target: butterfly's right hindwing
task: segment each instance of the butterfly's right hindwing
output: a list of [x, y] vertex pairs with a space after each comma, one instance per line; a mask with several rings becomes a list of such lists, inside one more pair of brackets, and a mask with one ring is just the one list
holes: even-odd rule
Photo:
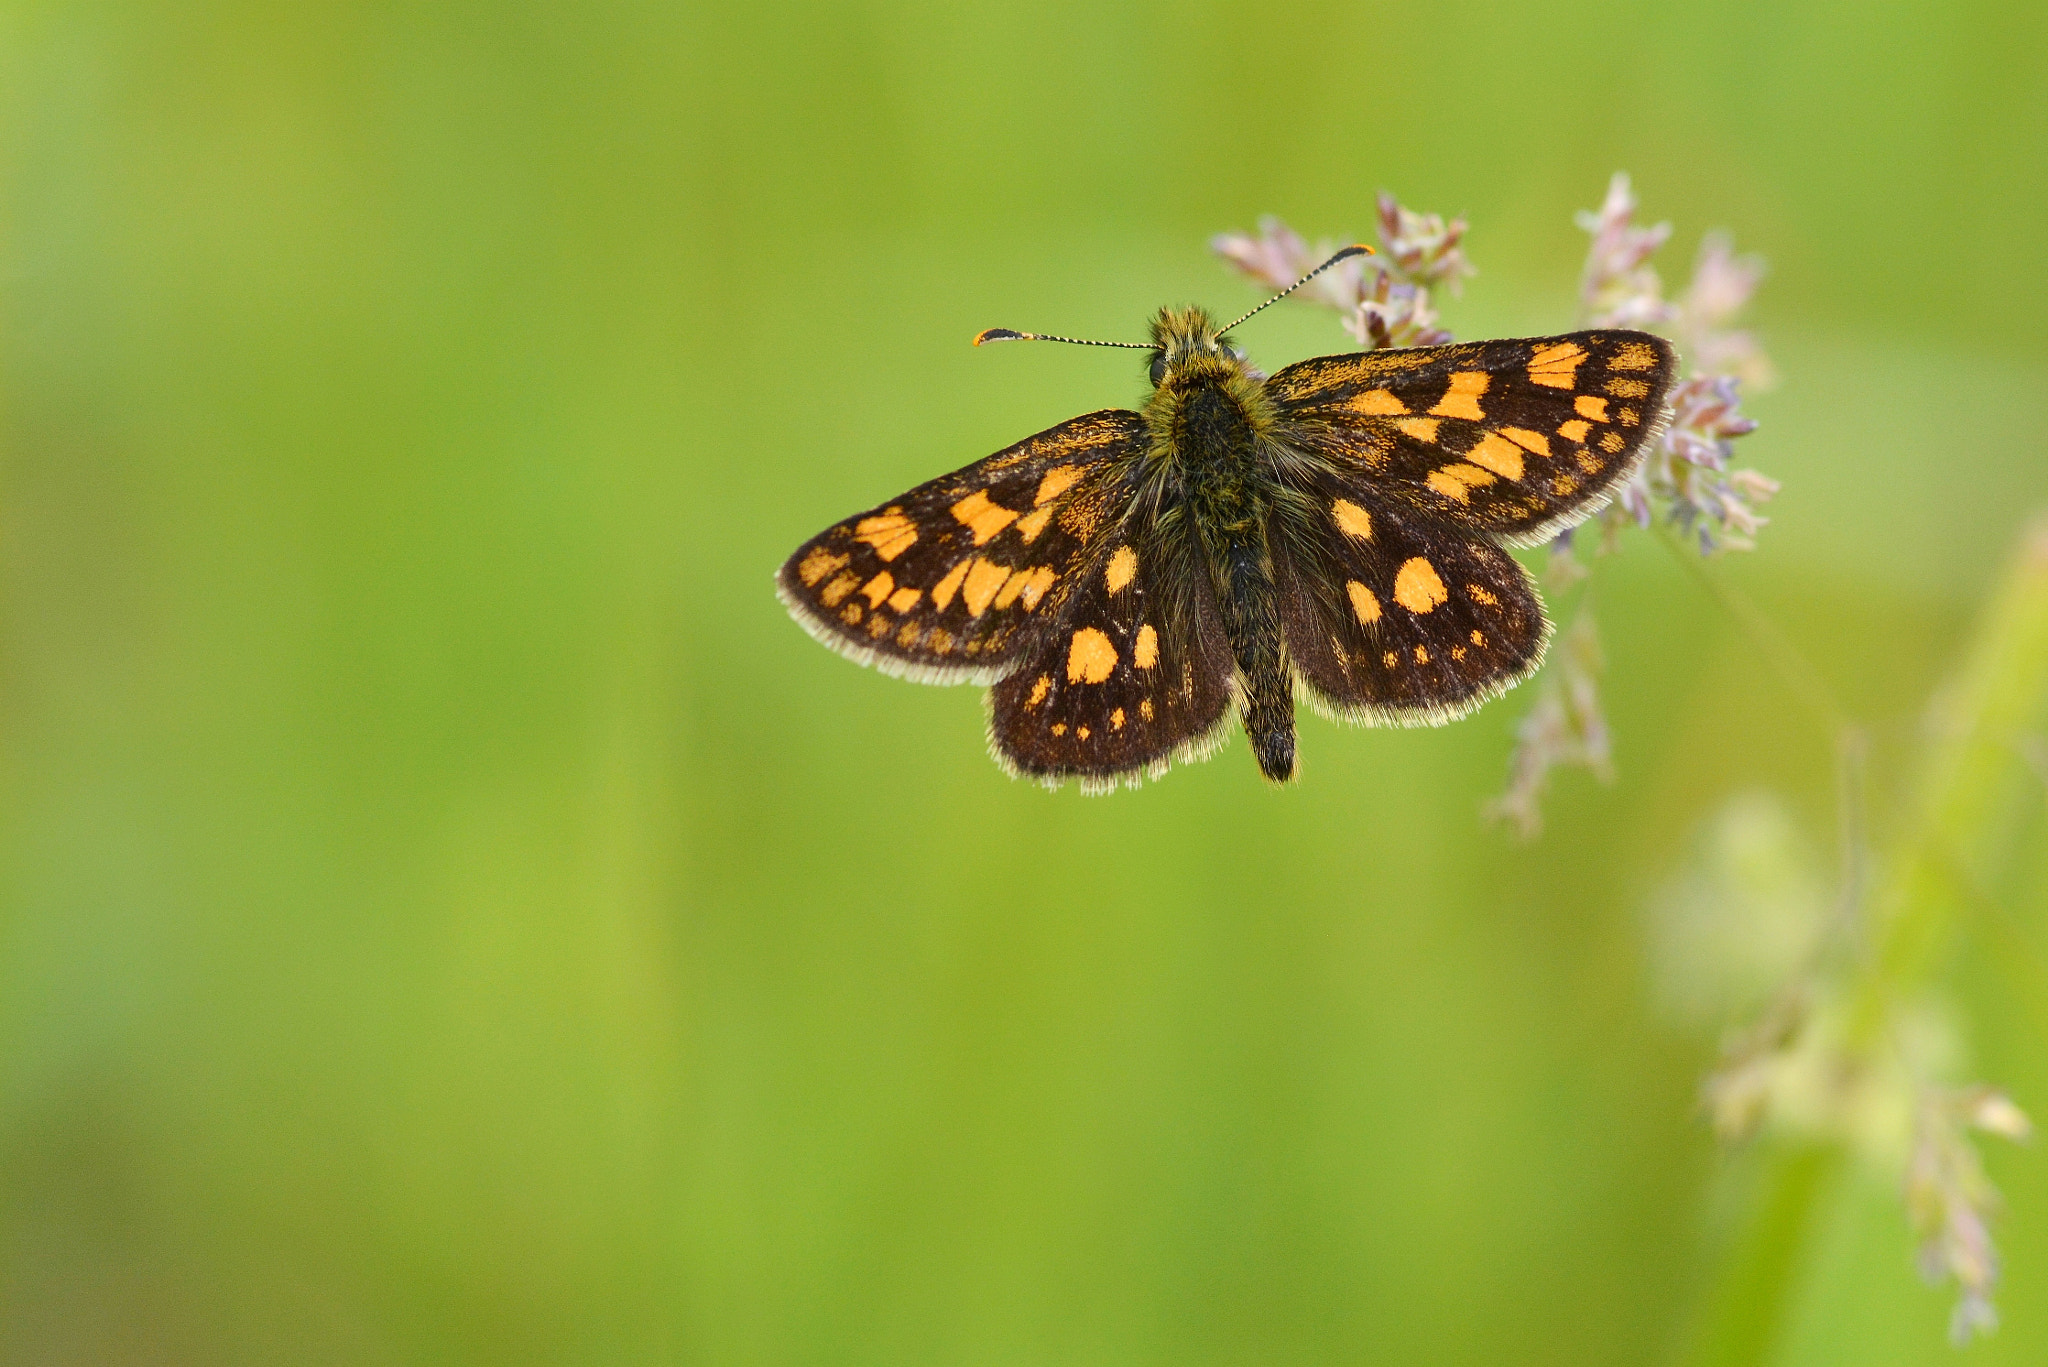
[[1529, 574], [1501, 548], [1447, 531], [1373, 490], [1367, 481], [1328, 471], [1301, 490], [1307, 500], [1292, 514], [1269, 525], [1282, 624], [1296, 676], [1314, 707], [1343, 720], [1370, 724], [1437, 725], [1463, 715], [1527, 677], [1541, 661], [1550, 628]]
[[1137, 412], [1106, 410], [1077, 417], [828, 529], [800, 547], [777, 573], [778, 594], [797, 620], [820, 641], [862, 663], [926, 682], [992, 682], [1014, 668], [1014, 657], [1038, 624], [1057, 614], [1090, 547], [1121, 520], [1130, 500], [1129, 468], [1144, 452], [1148, 430]]

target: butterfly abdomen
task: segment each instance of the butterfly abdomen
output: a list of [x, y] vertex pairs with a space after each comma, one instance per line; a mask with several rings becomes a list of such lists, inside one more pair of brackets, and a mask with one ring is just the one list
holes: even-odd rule
[[1173, 386], [1168, 444], [1195, 535], [1199, 538], [1238, 673], [1240, 714], [1262, 772], [1275, 782], [1291, 779], [1295, 769], [1294, 697], [1265, 535], [1269, 496], [1258, 462], [1258, 438], [1264, 425], [1256, 402], [1248, 403], [1236, 376], [1183, 377]]
[[1296, 750], [1292, 680], [1281, 632], [1277, 598], [1263, 536], [1256, 528], [1249, 537], [1229, 537], [1221, 547], [1218, 592], [1222, 618], [1239, 673], [1239, 712], [1261, 771], [1269, 779], [1282, 783], [1294, 777]]

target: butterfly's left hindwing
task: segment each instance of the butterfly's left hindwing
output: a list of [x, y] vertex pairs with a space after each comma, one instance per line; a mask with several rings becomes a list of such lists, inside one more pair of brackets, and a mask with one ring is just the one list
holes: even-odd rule
[[1585, 518], [1607, 501], [1659, 427], [1675, 361], [1669, 343], [1649, 333], [1606, 329], [1552, 337], [1325, 356], [1284, 367], [1265, 386], [1277, 414], [1276, 436], [1282, 443], [1365, 475], [1381, 494], [1444, 526], [1509, 545], [1534, 545]]
[[1162, 774], [1171, 761], [1202, 758], [1224, 739], [1234, 664], [1212, 587], [1186, 540], [1170, 527], [1135, 527], [1095, 548], [1077, 576], [1052, 630], [1041, 634], [1016, 670], [989, 691], [991, 749], [1007, 770], [1055, 786], [1077, 776], [1084, 791], [1100, 791]]
[[1143, 454], [1148, 429], [1137, 412], [1106, 410], [1075, 418], [838, 524], [806, 542], [778, 571], [777, 592], [797, 620], [820, 641], [860, 662], [924, 682], [991, 682], [1007, 673], [1035, 625], [1056, 615], [1090, 546], [1120, 521], [1129, 502], [1127, 466]]

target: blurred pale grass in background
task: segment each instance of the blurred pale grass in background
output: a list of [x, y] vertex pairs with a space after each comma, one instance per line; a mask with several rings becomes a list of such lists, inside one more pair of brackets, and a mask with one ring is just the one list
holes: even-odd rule
[[[1918, 794], [1870, 791], [1867, 728], [1847, 714], [1826, 681], [1762, 612], [1691, 558], [1753, 548], [1777, 481], [1734, 464], [1734, 442], [1757, 428], [1740, 410], [1744, 385], [1769, 384], [1775, 372], [1755, 334], [1735, 327], [1765, 271], [1760, 258], [1736, 256], [1725, 233], [1707, 235], [1689, 289], [1669, 301], [1652, 260], [1672, 225], [1638, 226], [1628, 177], [1615, 175], [1600, 210], [1576, 216], [1592, 239], [1581, 275], [1581, 324], [1657, 329], [1682, 344], [1669, 413], [1631, 477], [1588, 526], [1560, 533], [1549, 545], [1546, 586], [1573, 614], [1518, 732], [1508, 788], [1487, 810], [1535, 836], [1551, 769], [1577, 765], [1613, 783], [1612, 735], [1598, 701], [1602, 652], [1575, 544], [1592, 530], [1598, 555], [1612, 554], [1653, 526], [1839, 752], [1837, 886], [1829, 895], [1799, 873], [1790, 821], [1778, 805], [1738, 797], [1722, 815], [1715, 875], [1666, 905], [1651, 943], [1658, 987], [1682, 1017], [1727, 1011], [1722, 1062], [1701, 1089], [1719, 1134], [1741, 1141], [1768, 1127], [1806, 1142], [1809, 1152], [1780, 1166], [1791, 1188], [1758, 1206], [1751, 1240], [1719, 1275], [1723, 1292], [1696, 1340], [1699, 1361], [1753, 1361], [1772, 1346], [1796, 1270], [1785, 1254], [1803, 1235], [1820, 1185], [1815, 1170], [1841, 1146], [1901, 1187], [1926, 1279], [1959, 1286], [1949, 1337], [1960, 1345], [1998, 1326], [1991, 1298], [2000, 1263], [1988, 1229], [1998, 1201], [1972, 1139], [1976, 1130], [2024, 1141], [2032, 1123], [2002, 1090], [1956, 1084], [1964, 1053], [1957, 1025], [1923, 980], [1959, 896], [2008, 928], [2014, 916], [1987, 888], [2004, 871], [2006, 830], [2030, 811], [2048, 737], [2048, 514], [2030, 528], [1964, 662], [1929, 709]], [[1321, 271], [1331, 241], [1311, 244], [1274, 217], [1262, 219], [1257, 237], [1225, 233], [1211, 244], [1218, 255], [1272, 290], [1306, 281], [1305, 301], [1334, 307], [1360, 347], [1436, 345], [1453, 339], [1436, 325], [1432, 299], [1477, 273], [1458, 246], [1468, 224], [1411, 211], [1383, 192], [1378, 202], [1380, 253]], [[2048, 964], [2022, 934], [2001, 937], [2012, 977], [2026, 995], [2048, 988]], [[1903, 826], [1889, 859], [1872, 850], [1872, 799]]]
[[[1864, 733], [1819, 695], [1821, 721], [1836, 725], [1844, 757], [1839, 819], [1842, 866], [1831, 906], [1787, 904], [1789, 930], [1808, 939], [1752, 1025], [1724, 1042], [1723, 1062], [1705, 1090], [1718, 1129], [1739, 1138], [1767, 1125], [1800, 1141], [1837, 1145], [1900, 1185], [1921, 1246], [1921, 1271], [1931, 1282], [1953, 1277], [1963, 1292], [1951, 1318], [1950, 1337], [1960, 1344], [1998, 1324], [1989, 1296], [2000, 1266], [1986, 1226], [1998, 1203], [1972, 1141], [1972, 1130], [2026, 1140], [2032, 1125], [2006, 1095], [1986, 1086], [1956, 1086], [1965, 1050], [1955, 1013], [1928, 981], [1965, 920], [1988, 933], [2009, 988], [2032, 1005], [2032, 1024], [2048, 1020], [2048, 969], [2001, 892], [2016, 862], [2012, 839], [2041, 803], [2040, 778], [2025, 761], [2048, 716], [2048, 516], [2029, 527], [1961, 660], [1928, 711], [1921, 757], [1903, 794], [1870, 793], [1863, 761]], [[1791, 1291], [1791, 1253], [1807, 1230], [1830, 1152], [1812, 1150], [1779, 1160], [1778, 1193], [1754, 1217], [1752, 1243], [1724, 1274], [1719, 1313], [1702, 1344], [1706, 1361], [1746, 1361], [1767, 1352]], [[1753, 847], [1787, 843], [1764, 813], [1750, 819]], [[1873, 799], [1891, 819], [1891, 839], [1874, 848], [1868, 819]], [[1722, 899], [1736, 916], [1755, 904], [1741, 893]], [[1723, 955], [1723, 982], [1742, 959]]]
[[[1785, 383], [1755, 404], [1754, 462], [1785, 482], [1760, 552], [1725, 568], [1870, 729], [1873, 788], [1907, 791], [1926, 700], [1953, 665], [2029, 509], [2048, 504], [2046, 16], [2036, 6], [1921, 3], [1844, 16], [1834, 7], [1044, 8], [17, 7], [0, 17], [0, 425], [6, 905], [0, 928], [0, 1356], [27, 1362], [1662, 1361], [1711, 1341], [1780, 1363], [1946, 1363], [1948, 1295], [1919, 1284], [1896, 1185], [1770, 1142], [1723, 1157], [1695, 1105], [1715, 1044], [1656, 1002], [1645, 916], [1732, 796], [1770, 791], [1817, 850], [1834, 830], [1834, 749], [1673, 559], [1641, 550], [1597, 566], [1616, 785], [1559, 778], [1540, 842], [1514, 847], [1477, 819], [1502, 777], [1523, 694], [1440, 733], [1376, 734], [1305, 723], [1303, 784], [1271, 795], [1236, 749], [1140, 794], [1086, 803], [1003, 782], [981, 753], [979, 700], [852, 670], [791, 628], [768, 590], [772, 566], [824, 521], [1082, 410], [1130, 402], [1140, 376], [1092, 354], [972, 352], [965, 340], [992, 323], [1122, 336], [1164, 301], [1244, 302], [1202, 246], [1261, 213], [1359, 233], [1380, 187], [1467, 219], [1486, 276], [1443, 314], [1459, 337], [1530, 334], [1567, 318], [1582, 240], [1569, 221], [1614, 166], [1629, 166], [1654, 218], [1729, 228], [1773, 265], [1756, 319]], [[2038, 1115], [2048, 1091], [2039, 1005], [1986, 921], [1960, 916], [1923, 973], [1944, 988], [1972, 1061]], [[1999, 1333], [1969, 1348], [1973, 1363], [2035, 1363], [2048, 1345], [2048, 1190], [2037, 1147], [1985, 1152], [2004, 1201]], [[2025, 946], [2048, 935], [2048, 849], [2037, 792], [2019, 794], [1999, 896]], [[1723, 1268], [1764, 1270], [1779, 1333], [1713, 1335]], [[1333, 349], [1329, 317], [1274, 309], [1246, 342], [1267, 363]]]

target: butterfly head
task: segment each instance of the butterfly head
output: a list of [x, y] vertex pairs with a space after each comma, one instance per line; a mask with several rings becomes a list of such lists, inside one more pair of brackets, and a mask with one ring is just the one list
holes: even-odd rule
[[1246, 374], [1246, 356], [1224, 337], [1212, 318], [1200, 308], [1162, 309], [1151, 325], [1154, 353], [1150, 368], [1150, 379], [1155, 388], [1192, 380], [1222, 380]]

